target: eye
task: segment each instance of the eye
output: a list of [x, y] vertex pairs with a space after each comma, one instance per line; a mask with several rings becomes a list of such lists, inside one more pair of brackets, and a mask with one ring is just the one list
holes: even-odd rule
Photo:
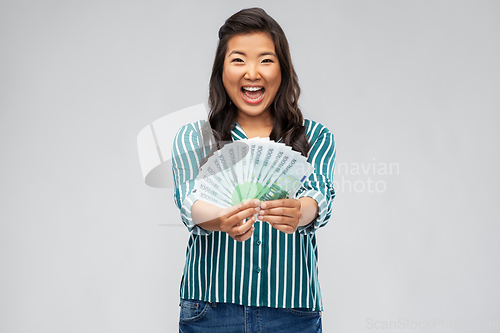
[[231, 61], [232, 62], [243, 62], [243, 60], [239, 58], [236, 58]]
[[265, 59], [261, 62], [266, 63], [272, 63], [275, 62], [271, 59]]

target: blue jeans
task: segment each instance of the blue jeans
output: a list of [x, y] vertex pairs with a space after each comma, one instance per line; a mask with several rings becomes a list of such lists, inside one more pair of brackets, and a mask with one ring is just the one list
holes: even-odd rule
[[321, 311], [312, 311], [308, 309], [298, 308], [278, 308], [245, 306], [229, 303], [215, 303], [196, 300], [189, 300], [181, 299], [180, 306], [179, 332], [182, 333], [212, 332], [217, 333], [289, 333], [313, 333], [322, 332], [322, 315]]

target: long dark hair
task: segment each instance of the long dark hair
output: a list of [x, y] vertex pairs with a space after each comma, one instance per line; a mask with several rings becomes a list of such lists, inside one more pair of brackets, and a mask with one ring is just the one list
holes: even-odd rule
[[258, 32], [268, 33], [273, 40], [281, 71], [281, 83], [270, 110], [275, 122], [269, 139], [277, 141], [281, 136], [283, 142], [294, 150], [307, 157], [309, 145], [303, 124], [303, 117], [298, 104], [300, 89], [297, 76], [292, 63], [288, 43], [285, 34], [279, 24], [261, 8], [250, 8], [241, 10], [228, 18], [218, 32], [219, 40], [211, 75], [209, 87], [209, 123], [216, 141], [215, 147], [220, 149], [220, 143], [232, 141], [231, 131], [235, 123], [237, 111], [235, 106], [231, 101], [224, 87], [222, 77], [228, 41], [236, 35]]

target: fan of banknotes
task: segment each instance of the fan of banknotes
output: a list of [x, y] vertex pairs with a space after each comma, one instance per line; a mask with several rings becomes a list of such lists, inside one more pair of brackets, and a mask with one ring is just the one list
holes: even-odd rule
[[215, 152], [203, 165], [195, 181], [195, 194], [197, 198], [222, 208], [226, 208], [254, 198], [264, 201], [293, 197], [306, 179], [310, 176], [314, 169], [304, 156], [282, 143], [278, 143], [267, 138], [251, 138], [237, 141], [227, 144], [221, 149]]

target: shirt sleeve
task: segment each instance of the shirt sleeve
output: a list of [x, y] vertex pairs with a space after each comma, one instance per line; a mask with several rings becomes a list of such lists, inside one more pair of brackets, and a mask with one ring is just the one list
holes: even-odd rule
[[295, 198], [308, 197], [314, 198], [318, 205], [318, 217], [306, 226], [300, 226], [296, 229], [303, 234], [311, 234], [321, 227], [325, 226], [331, 217], [332, 207], [332, 203], [335, 196], [335, 191], [333, 187], [333, 181], [336, 153], [334, 138], [333, 134], [325, 127], [318, 123], [315, 123], [310, 133], [309, 137], [310, 148], [308, 156], [308, 161], [314, 167], [314, 171], [304, 183], [297, 193]]
[[195, 187], [195, 180], [199, 171], [199, 165], [202, 158], [203, 148], [199, 146], [201, 141], [200, 132], [201, 123], [197, 122], [186, 125], [180, 128], [174, 139], [172, 151], [172, 169], [174, 181], [174, 200], [177, 207], [179, 208], [182, 221], [189, 231], [194, 234], [205, 235], [212, 233], [204, 229], [195, 224], [192, 219], [191, 212], [192, 206], [197, 199], [193, 191]]

